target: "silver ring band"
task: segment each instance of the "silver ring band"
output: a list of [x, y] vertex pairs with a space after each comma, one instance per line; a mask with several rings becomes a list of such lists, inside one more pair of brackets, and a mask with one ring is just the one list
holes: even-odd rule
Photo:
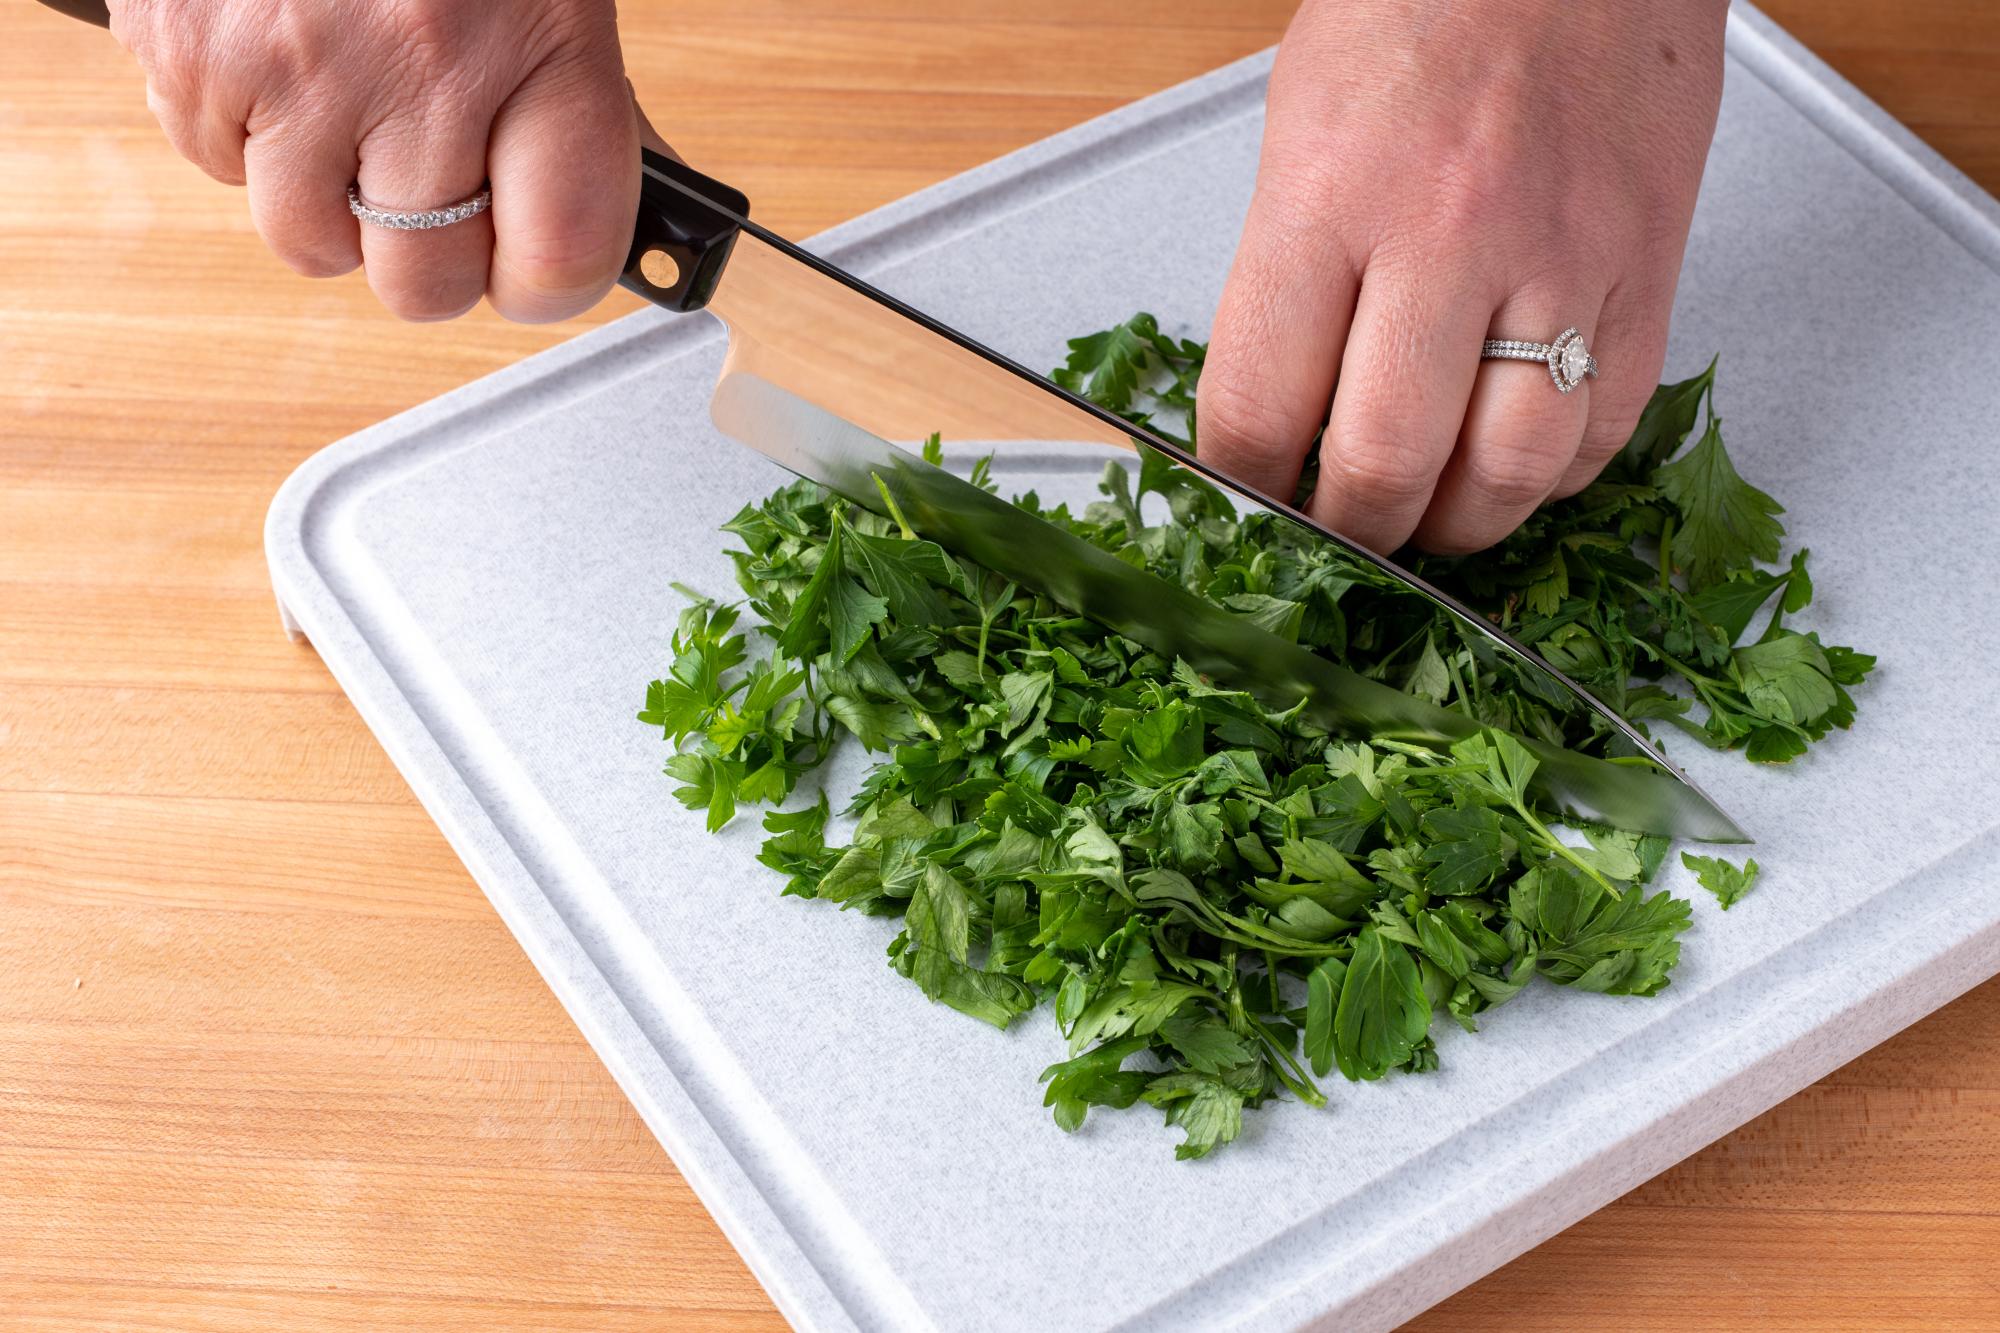
[[1564, 394], [1572, 392], [1585, 377], [1596, 378], [1599, 370], [1597, 361], [1588, 351], [1578, 330], [1572, 326], [1558, 336], [1551, 344], [1504, 339], [1488, 339], [1482, 344], [1481, 359], [1508, 359], [1540, 362], [1545, 364], [1557, 389]]
[[464, 221], [487, 210], [491, 203], [491, 190], [484, 188], [466, 200], [438, 209], [407, 211], [386, 210], [369, 203], [362, 198], [357, 184], [351, 184], [347, 192], [348, 206], [355, 217], [370, 225], [393, 230], [425, 230], [443, 227]]

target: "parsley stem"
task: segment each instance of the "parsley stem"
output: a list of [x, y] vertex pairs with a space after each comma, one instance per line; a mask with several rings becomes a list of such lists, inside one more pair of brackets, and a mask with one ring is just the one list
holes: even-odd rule
[[906, 520], [897, 502], [879, 474], [871, 472], [871, 478], [889, 511], [890, 515], [898, 527], [904, 540], [915, 540], [918, 536]]
[[1325, 1105], [1325, 1098], [1313, 1080], [1288, 1049], [1277, 1040], [1263, 1022], [1257, 1021], [1252, 1024], [1255, 1034], [1266, 1051], [1272, 1070], [1287, 1087], [1306, 1104], [1317, 1107]]
[[1583, 859], [1575, 849], [1555, 837], [1544, 824], [1533, 815], [1524, 805], [1516, 804], [1512, 807], [1547, 846], [1565, 859], [1569, 861], [1614, 898], [1622, 897], [1621, 890], [1600, 872]]
[[1733, 690], [1734, 688], [1730, 683], [1705, 674], [1672, 656], [1661, 651], [1660, 659], [1697, 686], [1705, 684], [1718, 689]]
[[1670, 594], [1673, 590], [1671, 584], [1671, 550], [1675, 529], [1675, 517], [1669, 513], [1664, 519], [1659, 544], [1660, 587], [1663, 594]]
[[1447, 673], [1451, 680], [1457, 700], [1463, 711], [1469, 711], [1472, 700], [1456, 663], [1457, 652], [1448, 657], [1442, 657]]
[[1238, 970], [1238, 945], [1232, 941], [1225, 941], [1222, 948], [1220, 962], [1229, 977], [1226, 999], [1228, 1010], [1227, 1016], [1231, 1029], [1240, 1035], [1249, 1032], [1248, 1021], [1244, 1008], [1240, 976]]

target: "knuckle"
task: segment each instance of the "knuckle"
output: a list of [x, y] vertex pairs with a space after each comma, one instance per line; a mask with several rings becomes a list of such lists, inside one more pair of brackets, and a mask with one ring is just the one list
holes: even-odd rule
[[1342, 196], [1334, 153], [1324, 144], [1292, 136], [1267, 144], [1259, 167], [1258, 184], [1259, 203], [1270, 211], [1278, 223], [1309, 224], [1326, 215]]
[[276, 94], [312, 88], [333, 64], [334, 34], [313, 9], [287, 5], [273, 7], [268, 26], [258, 39], [256, 57], [262, 86]]
[[588, 307], [614, 282], [628, 244], [610, 237], [608, 229], [591, 225], [557, 231], [504, 248], [498, 261], [525, 295], [518, 318], [536, 319], [535, 310], [548, 311], [540, 318], [562, 318]]
[[1609, 455], [1592, 460], [1586, 459], [1580, 455], [1550, 492], [1550, 499], [1565, 499], [1578, 493], [1593, 483], [1609, 459]]
[[1416, 536], [1417, 545], [1430, 553], [1446, 556], [1468, 555], [1486, 548], [1503, 539], [1512, 529], [1513, 525], [1462, 519], [1435, 528], [1427, 524], [1420, 528]]
[[239, 187], [246, 184], [246, 175], [239, 144], [233, 152], [226, 145], [212, 141], [199, 133], [190, 134], [187, 144], [180, 149], [185, 157], [211, 178], [222, 184]]
[[1492, 159], [1470, 157], [1459, 154], [1444, 154], [1434, 168], [1426, 211], [1434, 228], [1455, 236], [1483, 234], [1494, 220], [1506, 216], [1497, 177], [1506, 173], [1496, 171]]
[[1308, 255], [1323, 255], [1336, 262], [1357, 263], [1366, 253], [1369, 220], [1382, 210], [1371, 191], [1357, 189], [1356, 149], [1342, 133], [1292, 131], [1271, 133], [1260, 153], [1250, 224], [1267, 235], [1268, 245], [1286, 253], [1295, 263], [1301, 251]]
[[1629, 439], [1636, 423], [1636, 418], [1594, 421], [1586, 428], [1578, 454], [1578, 463], [1599, 467], [1622, 448]]
[[1374, 259], [1419, 274], [1455, 273], [1462, 279], [1492, 278], [1522, 247], [1522, 224], [1491, 164], [1479, 161], [1453, 149], [1441, 149], [1422, 184], [1412, 186], [1404, 202], [1370, 226]]
[[1236, 458], [1256, 462], [1292, 461], [1301, 453], [1318, 428], [1317, 416], [1302, 412], [1260, 374], [1237, 372], [1219, 376], [1207, 374], [1197, 399], [1199, 441], [1204, 448], [1217, 448]]
[[428, 86], [455, 71], [463, 33], [462, 8], [434, 0], [391, 0], [381, 11], [385, 21], [391, 25], [398, 69], [406, 77]]
[[314, 245], [297, 245], [273, 246], [274, 251], [284, 263], [296, 273], [307, 278], [324, 279], [343, 276], [360, 266], [360, 256], [350, 248], [321, 243]]
[[1322, 458], [1322, 485], [1331, 483], [1350, 498], [1394, 511], [1416, 506], [1429, 496], [1435, 484], [1436, 470], [1422, 449], [1412, 445], [1410, 436], [1373, 430], [1346, 434]]
[[171, 138], [175, 138], [181, 117], [179, 98], [156, 76], [147, 80], [145, 99], [148, 111], [162, 126]]
[[378, 288], [378, 294], [386, 306], [401, 319], [418, 323], [441, 322], [459, 317], [474, 308], [484, 291], [484, 284], [475, 274], [453, 271], [404, 281], [386, 289]]
[[1650, 395], [1642, 396], [1610, 392], [1594, 405], [1583, 432], [1580, 457], [1600, 464], [1620, 450], [1631, 437]]
[[1571, 462], [1550, 493], [1550, 499], [1565, 499], [1578, 493], [1594, 482], [1615, 453], [1616, 449], [1593, 456], [1582, 452]]
[[148, 110], [171, 136], [181, 133], [195, 118], [199, 103], [190, 86], [173, 72], [166, 70], [156, 70], [149, 73], [146, 84], [146, 105]]
[[608, 37], [613, 59], [617, 59], [616, 17], [609, 6], [587, 3], [540, 4], [533, 7], [522, 40], [526, 49], [551, 56], [567, 52], [573, 57], [585, 54], [601, 47], [603, 39]]
[[201, 105], [231, 102], [238, 82], [224, 53], [217, 50], [217, 37], [207, 22], [182, 23], [174, 16], [148, 15], [134, 18], [131, 48], [148, 79], [148, 104], [157, 116], [163, 106], [184, 117], [191, 117]]
[[148, 72], [171, 67], [176, 63], [177, 40], [186, 30], [180, 25], [161, 21], [159, 0], [124, 0], [111, 7], [111, 30], [114, 36]]
[[509, 31], [504, 38], [492, 31], [493, 24], [481, 25], [475, 17], [482, 8], [444, 0], [391, 0], [384, 12], [390, 96], [407, 112], [413, 107], [441, 109], [445, 114], [461, 114], [480, 105], [490, 105], [505, 70], [520, 70], [535, 57]]
[[109, 31], [120, 46], [143, 62], [142, 46], [145, 38], [150, 0], [113, 0], [107, 6], [109, 13]]
[[404, 296], [384, 301], [385, 305], [402, 320], [412, 323], [438, 323], [453, 320], [470, 312], [478, 304], [478, 296], [456, 297], [440, 292], [435, 294], [418, 297]]
[[1468, 453], [1466, 468], [1468, 485], [1486, 507], [1502, 514], [1521, 515], [1541, 502], [1571, 460], [1568, 454], [1552, 450], [1547, 440], [1530, 437], [1494, 437], [1477, 443]]
[[558, 300], [596, 294], [598, 289], [608, 284], [614, 275], [608, 252], [603, 246], [585, 241], [573, 242], [557, 239], [532, 249], [519, 259], [519, 269], [533, 291]]
[[1604, 389], [1592, 402], [1595, 410], [1635, 424], [1661, 377], [1666, 357], [1666, 329], [1672, 306], [1672, 288], [1657, 299], [1636, 307], [1623, 301], [1609, 305], [1599, 320], [1600, 329], [1608, 325], [1600, 361], [1608, 373], [1592, 387]]
[[213, 179], [224, 184], [240, 186], [246, 183], [240, 136], [232, 139], [223, 128], [205, 123], [198, 109], [192, 112], [174, 106], [162, 106], [155, 113], [171, 145], [185, 159]]
[[1541, 279], [1552, 286], [1595, 285], [1601, 291], [1630, 261], [1634, 253], [1645, 251], [1644, 244], [1635, 244], [1627, 217], [1608, 218], [1579, 198], [1573, 198], [1555, 211], [1549, 234], [1561, 234], [1569, 251], [1566, 264], [1545, 270]]

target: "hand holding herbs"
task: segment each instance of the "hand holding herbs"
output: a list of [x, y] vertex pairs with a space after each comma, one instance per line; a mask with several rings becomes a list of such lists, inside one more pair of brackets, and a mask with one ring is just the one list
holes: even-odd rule
[[[1185, 1135], [1176, 1155], [1199, 1158], [1239, 1136], [1243, 1110], [1285, 1093], [1319, 1106], [1318, 1080], [1335, 1070], [1356, 1081], [1436, 1067], [1431, 1021], [1439, 1011], [1467, 1029], [1538, 976], [1572, 989], [1647, 996], [1667, 986], [1691, 912], [1668, 893], [1647, 893], [1667, 840], [1597, 827], [1556, 834], [1557, 815], [1528, 793], [1535, 760], [1510, 732], [1615, 757], [1622, 738], [1535, 684], [1428, 603], [1266, 512], [1241, 515], [1200, 479], [1150, 457], [1134, 477], [1115, 462], [1083, 514], [1016, 501], [1106, 550], [1367, 675], [1472, 716], [1486, 729], [1444, 752], [1324, 730], [1195, 674], [806, 481], [786, 486], [725, 525], [756, 628], [740, 628], [738, 607], [699, 601], [680, 618], [669, 676], [650, 685], [640, 720], [665, 730], [679, 799], [718, 829], [744, 804], [781, 804], [848, 734], [878, 756], [851, 803], [859, 822], [847, 845], [828, 844], [828, 797], [766, 816], [761, 861], [786, 878], [785, 893], [903, 920], [889, 962], [930, 997], [1000, 1027], [1049, 999], [1070, 1057], [1044, 1071], [1045, 1099], [1064, 1129], [1080, 1127], [1090, 1108], [1152, 1103]], [[1712, 389], [1713, 368], [1656, 394], [1631, 441], [1595, 486], [1543, 509], [1493, 551], [1416, 566], [1635, 719], [1668, 724], [1710, 745], [1781, 763], [1854, 718], [1852, 694], [1874, 660], [1789, 625], [1813, 595], [1803, 550], [1778, 570], [1781, 507], [1735, 473], [1712, 411], [1694, 445], [1684, 446]], [[1059, 380], [1158, 431], [1189, 422], [1204, 348], [1165, 337], [1146, 315], [1076, 342]], [[1687, 865], [1729, 907], [1757, 869], [1689, 855]]]

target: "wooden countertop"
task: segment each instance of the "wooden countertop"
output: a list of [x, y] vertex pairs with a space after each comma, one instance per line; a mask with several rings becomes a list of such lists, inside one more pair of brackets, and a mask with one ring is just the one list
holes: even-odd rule
[[[403, 327], [376, 308], [359, 276], [318, 284], [294, 278], [256, 242], [242, 198], [175, 158], [149, 118], [137, 72], [106, 36], [17, 0], [0, 6], [0, 1326], [12, 1328], [779, 1328], [771, 1305], [549, 993], [312, 652], [280, 635], [260, 553], [262, 513], [284, 475], [320, 445], [631, 309], [622, 292], [576, 324], [528, 330], [479, 314], [449, 326]], [[1991, 982], [1419, 1319], [1422, 1328], [2000, 1327], [2000, 982]], [[1271, 42], [1289, 0], [1165, 0], [1105, 9], [1040, 0], [627, 0], [628, 65], [655, 119], [692, 160], [746, 187], [779, 230], [802, 235]], [[1990, 190], [2000, 190], [2000, 10], [1989, 0], [1769, 0], [1766, 9]]]

